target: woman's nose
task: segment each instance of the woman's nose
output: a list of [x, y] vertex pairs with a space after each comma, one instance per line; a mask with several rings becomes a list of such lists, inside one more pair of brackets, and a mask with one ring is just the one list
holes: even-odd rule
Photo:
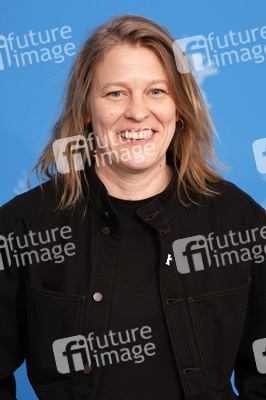
[[126, 117], [129, 118], [133, 119], [137, 121], [140, 121], [144, 119], [148, 116], [150, 115], [150, 111], [142, 96], [136, 96], [133, 98], [131, 98], [127, 106], [125, 114]]

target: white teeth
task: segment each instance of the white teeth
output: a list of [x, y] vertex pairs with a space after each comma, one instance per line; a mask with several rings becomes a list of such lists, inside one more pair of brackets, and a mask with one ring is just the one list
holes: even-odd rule
[[138, 132], [134, 132], [132, 133], [127, 131], [121, 132], [118, 133], [124, 138], [129, 139], [136, 139], [134, 140], [150, 138], [154, 132], [151, 130], [146, 130], [144, 131]]

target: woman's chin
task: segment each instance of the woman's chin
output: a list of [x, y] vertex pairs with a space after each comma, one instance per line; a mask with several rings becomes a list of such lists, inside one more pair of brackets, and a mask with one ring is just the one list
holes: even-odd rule
[[135, 159], [137, 160], [132, 160], [124, 162], [120, 162], [121, 168], [125, 168], [129, 170], [136, 171], [140, 171], [145, 170], [152, 167], [154, 165], [154, 161], [150, 159], [143, 159], [145, 160], [139, 159]]
[[117, 163], [117, 162], [99, 165], [98, 164], [98, 168], [117, 169], [117, 168], [122, 171], [123, 170], [129, 172], [127, 173], [134, 172], [138, 172], [151, 168], [155, 164], [150, 162], [145, 161], [139, 162], [129, 161], [131, 162], [123, 162]]

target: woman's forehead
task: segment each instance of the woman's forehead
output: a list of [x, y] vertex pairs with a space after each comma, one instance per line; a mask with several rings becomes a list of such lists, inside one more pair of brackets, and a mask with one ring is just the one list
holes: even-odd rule
[[143, 46], [138, 46], [138, 47], [128, 44], [120, 44], [122, 45], [117, 45], [107, 50], [104, 55], [101, 61], [96, 68], [94, 78], [98, 81], [105, 82], [111, 79], [111, 80], [119, 82], [123, 81], [123, 79], [136, 76], [139, 80], [143, 77], [146, 81], [148, 76], [149, 79], [168, 82], [168, 78], [166, 69], [162, 62], [155, 52], [152, 50]]

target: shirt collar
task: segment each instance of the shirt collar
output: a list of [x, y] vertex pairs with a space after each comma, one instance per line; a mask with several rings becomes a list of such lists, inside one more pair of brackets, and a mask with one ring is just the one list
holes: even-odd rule
[[[137, 214], [147, 223], [155, 227], [167, 221], [173, 214], [173, 207], [177, 208], [177, 205], [181, 206], [176, 197], [178, 174], [174, 167], [173, 175], [169, 184], [166, 189], [155, 197], [147, 204], [137, 210]], [[89, 186], [89, 203], [92, 209], [100, 219], [112, 228], [119, 228], [118, 214], [110, 199], [106, 188], [96, 173], [94, 167], [94, 163], [91, 166], [87, 168], [87, 174]]]

